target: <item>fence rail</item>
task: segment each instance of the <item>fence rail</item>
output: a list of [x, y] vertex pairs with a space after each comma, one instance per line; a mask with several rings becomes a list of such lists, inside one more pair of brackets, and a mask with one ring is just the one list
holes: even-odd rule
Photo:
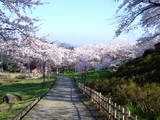
[[118, 105], [111, 100], [111, 98], [107, 98], [105, 97], [100, 93], [84, 85], [85, 84], [78, 83], [78, 85], [77, 85], [80, 90], [88, 96], [89, 96], [89, 97], [94, 105], [101, 111], [105, 112], [107, 116], [107, 119], [110, 120], [138, 120], [137, 116], [132, 116], [130, 111], [127, 109]]

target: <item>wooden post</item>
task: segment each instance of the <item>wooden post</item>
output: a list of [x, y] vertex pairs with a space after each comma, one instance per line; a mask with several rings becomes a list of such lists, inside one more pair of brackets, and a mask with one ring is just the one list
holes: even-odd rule
[[132, 119], [131, 118], [131, 113], [128, 109], [128, 120]]
[[109, 120], [111, 119], [111, 98], [109, 98]]
[[99, 103], [98, 105], [99, 97], [98, 92], [96, 92], [96, 102], [98, 110], [99, 108]]
[[125, 110], [123, 106], [122, 111], [122, 120], [125, 120]]
[[121, 106], [119, 104], [118, 109], [119, 112], [118, 116], [118, 120], [121, 120], [121, 116], [120, 112], [121, 110]]
[[115, 102], [114, 107], [114, 119], [117, 119], [117, 104]]
[[112, 102], [111, 100], [110, 106], [111, 110], [110, 111], [110, 120], [112, 120], [113, 115], [112, 117], [113, 110], [112, 107]]
[[138, 116], [137, 117], [136, 115], [135, 120], [138, 120]]
[[99, 101], [99, 106], [100, 112], [102, 110], [101, 101], [102, 101], [101, 98], [102, 100], [102, 95], [100, 91], [99, 96], [99, 98], [98, 103]]
[[106, 103], [107, 113], [109, 108], [108, 101], [109, 101], [107, 97], [106, 99]]

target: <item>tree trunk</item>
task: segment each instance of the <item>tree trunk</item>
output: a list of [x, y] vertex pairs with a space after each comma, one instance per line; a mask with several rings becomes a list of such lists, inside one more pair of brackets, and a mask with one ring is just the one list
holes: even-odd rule
[[59, 70], [60, 69], [56, 68], [56, 74], [59, 74]]
[[45, 71], [46, 64], [47, 63], [43, 62], [43, 67], [42, 65], [43, 69], [42, 67], [43, 71], [43, 81], [45, 84], [45, 80], [46, 74], [45, 76], [46, 69]]

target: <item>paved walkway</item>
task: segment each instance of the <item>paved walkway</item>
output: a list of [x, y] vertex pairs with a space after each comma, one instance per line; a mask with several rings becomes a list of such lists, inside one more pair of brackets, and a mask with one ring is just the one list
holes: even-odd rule
[[41, 100], [23, 119], [24, 120], [94, 120], [91, 116], [91, 115], [84, 105], [80, 101], [76, 92], [76, 90], [72, 82], [69, 78], [63, 77], [59, 77], [55, 87], [48, 93], [46, 97]]

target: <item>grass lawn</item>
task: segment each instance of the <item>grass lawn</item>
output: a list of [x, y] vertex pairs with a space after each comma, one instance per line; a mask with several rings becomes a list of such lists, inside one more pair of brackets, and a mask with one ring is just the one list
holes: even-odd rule
[[104, 79], [109, 77], [114, 74], [114, 73], [104, 70], [100, 70], [98, 71], [94, 70], [91, 70], [87, 71], [87, 73], [86, 78], [84, 74], [85, 73], [75, 72], [67, 72], [61, 75], [67, 76], [72, 78], [77, 82], [83, 83], [93, 80], [100, 79]]
[[[0, 110], [0, 120], [6, 120], [11, 119], [23, 109], [33, 101], [33, 100], [41, 95], [48, 90], [49, 90], [49, 87], [55, 83], [55, 78], [47, 79], [46, 80], [44, 84], [42, 77], [38, 79], [13, 79], [13, 83], [12, 81], [3, 82], [6, 80], [2, 80], [4, 81], [0, 83], [0, 101], [2, 101], [3, 96], [8, 93], [15, 94], [22, 96], [23, 100], [18, 102], [12, 103], [14, 107], [10, 108], [12, 109], [4, 110]], [[0, 104], [0, 108], [4, 108], [8, 106], [8, 104], [4, 103], [2, 104]]]

